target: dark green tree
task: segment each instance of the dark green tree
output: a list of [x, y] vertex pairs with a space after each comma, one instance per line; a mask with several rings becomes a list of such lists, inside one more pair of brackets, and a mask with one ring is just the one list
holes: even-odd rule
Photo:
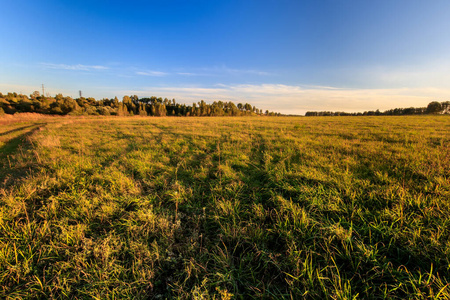
[[443, 108], [441, 103], [436, 101], [432, 101], [434, 102], [430, 102], [427, 107], [426, 112], [430, 114], [436, 114], [442, 112]]

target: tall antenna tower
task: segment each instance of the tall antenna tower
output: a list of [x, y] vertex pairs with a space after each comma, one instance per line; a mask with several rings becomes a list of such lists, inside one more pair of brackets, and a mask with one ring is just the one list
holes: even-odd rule
[[44, 90], [45, 92], [44, 88], [44, 84], [42, 84], [42, 96], [45, 96]]
[[79, 97], [82, 98], [82, 92], [83, 91], [79, 90]]

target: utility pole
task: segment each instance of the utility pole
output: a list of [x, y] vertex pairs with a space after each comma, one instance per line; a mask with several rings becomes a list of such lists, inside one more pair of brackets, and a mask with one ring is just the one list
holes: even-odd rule
[[42, 84], [42, 96], [44, 97], [45, 96], [44, 89], [44, 84]]

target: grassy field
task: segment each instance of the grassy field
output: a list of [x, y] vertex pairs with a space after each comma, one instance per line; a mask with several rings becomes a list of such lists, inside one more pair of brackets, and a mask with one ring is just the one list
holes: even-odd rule
[[145, 299], [149, 298], [212, 299], [256, 298], [291, 299], [415, 298], [450, 299], [450, 116], [420, 116], [416, 117], [336, 117], [286, 118], [282, 117], [212, 118], [44, 118], [0, 121], [0, 298]]

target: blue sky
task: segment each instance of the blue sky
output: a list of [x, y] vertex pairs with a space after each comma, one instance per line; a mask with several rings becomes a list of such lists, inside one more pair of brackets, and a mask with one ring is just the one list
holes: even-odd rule
[[47, 93], [60, 93], [77, 97], [80, 89], [84, 95], [99, 98], [129, 95], [169, 97], [183, 103], [198, 101], [231, 100], [235, 102], [248, 102], [261, 108], [288, 113], [303, 113], [309, 110], [359, 111], [400, 107], [425, 106], [432, 100], [447, 101], [450, 96], [450, 1], [437, 0], [429, 1], [400, 0], [380, 1], [352, 0], [268, 1], [264, 0], [252, 1], [161, 1], [38, 1], [2, 0], [0, 23], [2, 42], [0, 49], [0, 92], [14, 91], [28, 94], [45, 84]]

